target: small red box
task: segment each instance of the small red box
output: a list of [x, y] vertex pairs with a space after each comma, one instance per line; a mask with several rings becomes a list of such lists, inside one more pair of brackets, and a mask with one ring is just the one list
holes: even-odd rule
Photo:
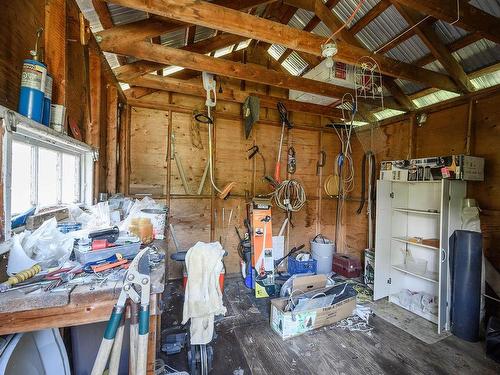
[[353, 256], [345, 254], [340, 254], [338, 253], [333, 255], [333, 271], [338, 274], [345, 277], [349, 278], [353, 278], [360, 277], [362, 268], [361, 263], [359, 259]]

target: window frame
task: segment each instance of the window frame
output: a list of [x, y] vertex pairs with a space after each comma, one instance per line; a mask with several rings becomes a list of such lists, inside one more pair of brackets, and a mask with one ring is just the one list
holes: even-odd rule
[[[72, 154], [80, 158], [80, 203], [89, 205], [93, 204], [93, 186], [94, 164], [98, 159], [98, 151], [88, 145], [40, 124], [0, 105], [0, 117], [2, 136], [2, 168], [4, 205], [4, 239], [10, 238], [11, 228], [11, 197], [12, 175], [12, 141], [20, 142], [31, 146], [32, 159], [31, 163], [32, 171], [36, 174], [31, 178], [32, 190], [32, 199], [38, 200], [38, 156], [40, 147], [58, 152], [59, 165], [62, 161], [62, 153]], [[57, 183], [60, 190], [62, 179]], [[58, 198], [62, 193], [58, 191]], [[37, 146], [38, 150], [34, 151]]]

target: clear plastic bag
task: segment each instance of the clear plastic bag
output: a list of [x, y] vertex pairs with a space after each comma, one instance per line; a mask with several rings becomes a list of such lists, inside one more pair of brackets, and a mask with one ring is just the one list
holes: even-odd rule
[[34, 260], [40, 263], [43, 269], [62, 265], [69, 259], [73, 246], [73, 237], [64, 234], [59, 231], [57, 227], [57, 222], [55, 218], [45, 221], [40, 227], [30, 234], [26, 234], [22, 242], [23, 248], [28, 256]]

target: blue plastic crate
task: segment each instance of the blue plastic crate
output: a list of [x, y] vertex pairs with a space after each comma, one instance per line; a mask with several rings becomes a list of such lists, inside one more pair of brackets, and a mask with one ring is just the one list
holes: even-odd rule
[[306, 273], [316, 273], [317, 271], [317, 260], [313, 259], [312, 259], [305, 261], [299, 261], [295, 258], [293, 257], [289, 257], [288, 260], [288, 272], [290, 275]]

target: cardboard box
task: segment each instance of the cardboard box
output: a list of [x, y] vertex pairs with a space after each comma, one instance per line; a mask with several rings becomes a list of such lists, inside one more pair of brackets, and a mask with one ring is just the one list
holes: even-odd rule
[[380, 179], [392, 181], [425, 181], [446, 179], [470, 181], [484, 181], [484, 158], [465, 155], [451, 155], [444, 156], [405, 160], [385, 161], [381, 162]]
[[[348, 317], [352, 315], [356, 305], [356, 293], [352, 287], [348, 286], [345, 292], [336, 303], [327, 307], [316, 308], [299, 312], [285, 311], [285, 308], [289, 301], [289, 297], [278, 298], [271, 300], [271, 312], [270, 323], [273, 330], [284, 340], [324, 326], [330, 325]], [[332, 287], [316, 288], [308, 288], [309, 285], [303, 284], [307, 289], [311, 291], [306, 294], [314, 295], [318, 293], [329, 291], [334, 287], [336, 294], [343, 289], [345, 284], [340, 284]]]

